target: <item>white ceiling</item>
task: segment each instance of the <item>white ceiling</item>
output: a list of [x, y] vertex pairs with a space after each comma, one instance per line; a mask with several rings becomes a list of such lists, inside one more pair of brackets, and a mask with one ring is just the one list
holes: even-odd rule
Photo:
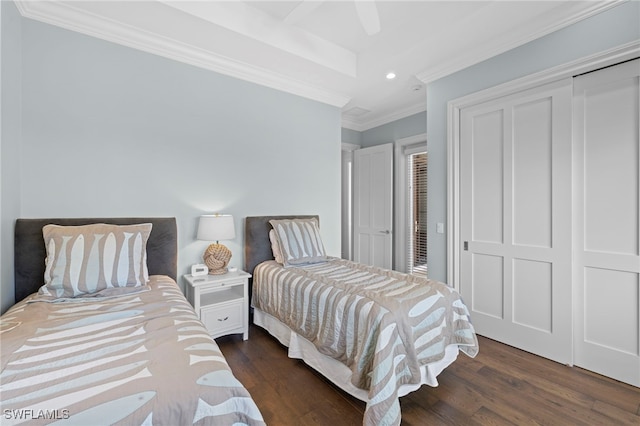
[[[309, 1], [292, 0], [278, 1], [39, 1], [24, 0], [15, 2], [23, 16], [38, 20], [195, 65], [340, 107], [344, 127], [362, 131], [425, 110], [425, 84], [578, 21], [619, 3], [615, 1], [401, 1], [375, 0], [381, 30], [372, 36], [366, 34], [356, 11], [355, 1], [367, 0]], [[397, 78], [391, 81], [384, 79], [388, 71], [395, 71]]]

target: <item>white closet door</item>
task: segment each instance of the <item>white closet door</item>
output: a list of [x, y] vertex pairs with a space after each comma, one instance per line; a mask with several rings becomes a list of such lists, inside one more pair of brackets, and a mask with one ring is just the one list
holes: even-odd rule
[[575, 79], [574, 94], [575, 212], [575, 312], [575, 365], [603, 374], [640, 387], [640, 195], [640, 155], [639, 142], [640, 92], [639, 87], [640, 59], [580, 76]]
[[563, 363], [571, 362], [571, 96], [571, 78], [462, 109], [460, 118], [460, 291], [470, 308], [476, 330], [480, 334]]
[[393, 157], [392, 144], [384, 144], [354, 151], [354, 261], [388, 269], [392, 268], [393, 175]]

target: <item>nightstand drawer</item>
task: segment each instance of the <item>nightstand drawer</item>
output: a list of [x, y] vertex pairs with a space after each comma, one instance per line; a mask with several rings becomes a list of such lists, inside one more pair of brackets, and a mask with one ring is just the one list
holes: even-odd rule
[[213, 337], [217, 337], [224, 334], [228, 331], [235, 329], [242, 328], [244, 324], [244, 317], [243, 300], [240, 299], [201, 308], [200, 312], [202, 321]]
[[200, 279], [196, 278], [192, 280], [195, 285], [200, 285], [203, 289], [200, 293], [205, 293], [208, 291], [212, 291], [221, 288], [237, 286], [241, 286], [244, 285], [245, 279], [232, 279], [234, 278], [226, 279], [222, 279], [212, 280], [209, 275], [205, 277]]

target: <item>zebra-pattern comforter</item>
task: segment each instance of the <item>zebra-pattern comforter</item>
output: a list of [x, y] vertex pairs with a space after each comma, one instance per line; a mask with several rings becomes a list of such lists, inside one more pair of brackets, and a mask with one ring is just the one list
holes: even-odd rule
[[222, 354], [173, 280], [164, 276], [152, 276], [149, 284], [150, 290], [109, 299], [80, 301], [66, 303], [28, 302], [28, 298], [13, 307], [1, 319], [0, 424], [5, 425], [24, 423], [41, 424], [56, 423], [85, 425], [108, 424], [145, 425], [230, 424], [264, 425], [261, 414], [248, 392], [235, 378]]
[[367, 391], [369, 398], [363, 421], [364, 425], [399, 425], [401, 416], [397, 390], [403, 384], [420, 383], [420, 367], [443, 358], [447, 345], [456, 345], [469, 356], [474, 357], [478, 351], [478, 344], [468, 310], [455, 290], [440, 282], [356, 263], [334, 258], [330, 261], [306, 266], [285, 268], [273, 261], [264, 262], [255, 268], [252, 301], [253, 306], [275, 317], [314, 344], [320, 352], [342, 362], [352, 371], [352, 384]]

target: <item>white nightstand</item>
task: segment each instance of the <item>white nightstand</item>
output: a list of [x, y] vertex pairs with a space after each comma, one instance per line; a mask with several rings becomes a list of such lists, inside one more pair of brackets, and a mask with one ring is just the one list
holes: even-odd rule
[[248, 339], [248, 310], [249, 306], [248, 295], [248, 279], [252, 276], [248, 273], [240, 270], [220, 275], [205, 275], [201, 276], [183, 275], [187, 283], [186, 290], [188, 299], [213, 338], [242, 332], [244, 341]]

